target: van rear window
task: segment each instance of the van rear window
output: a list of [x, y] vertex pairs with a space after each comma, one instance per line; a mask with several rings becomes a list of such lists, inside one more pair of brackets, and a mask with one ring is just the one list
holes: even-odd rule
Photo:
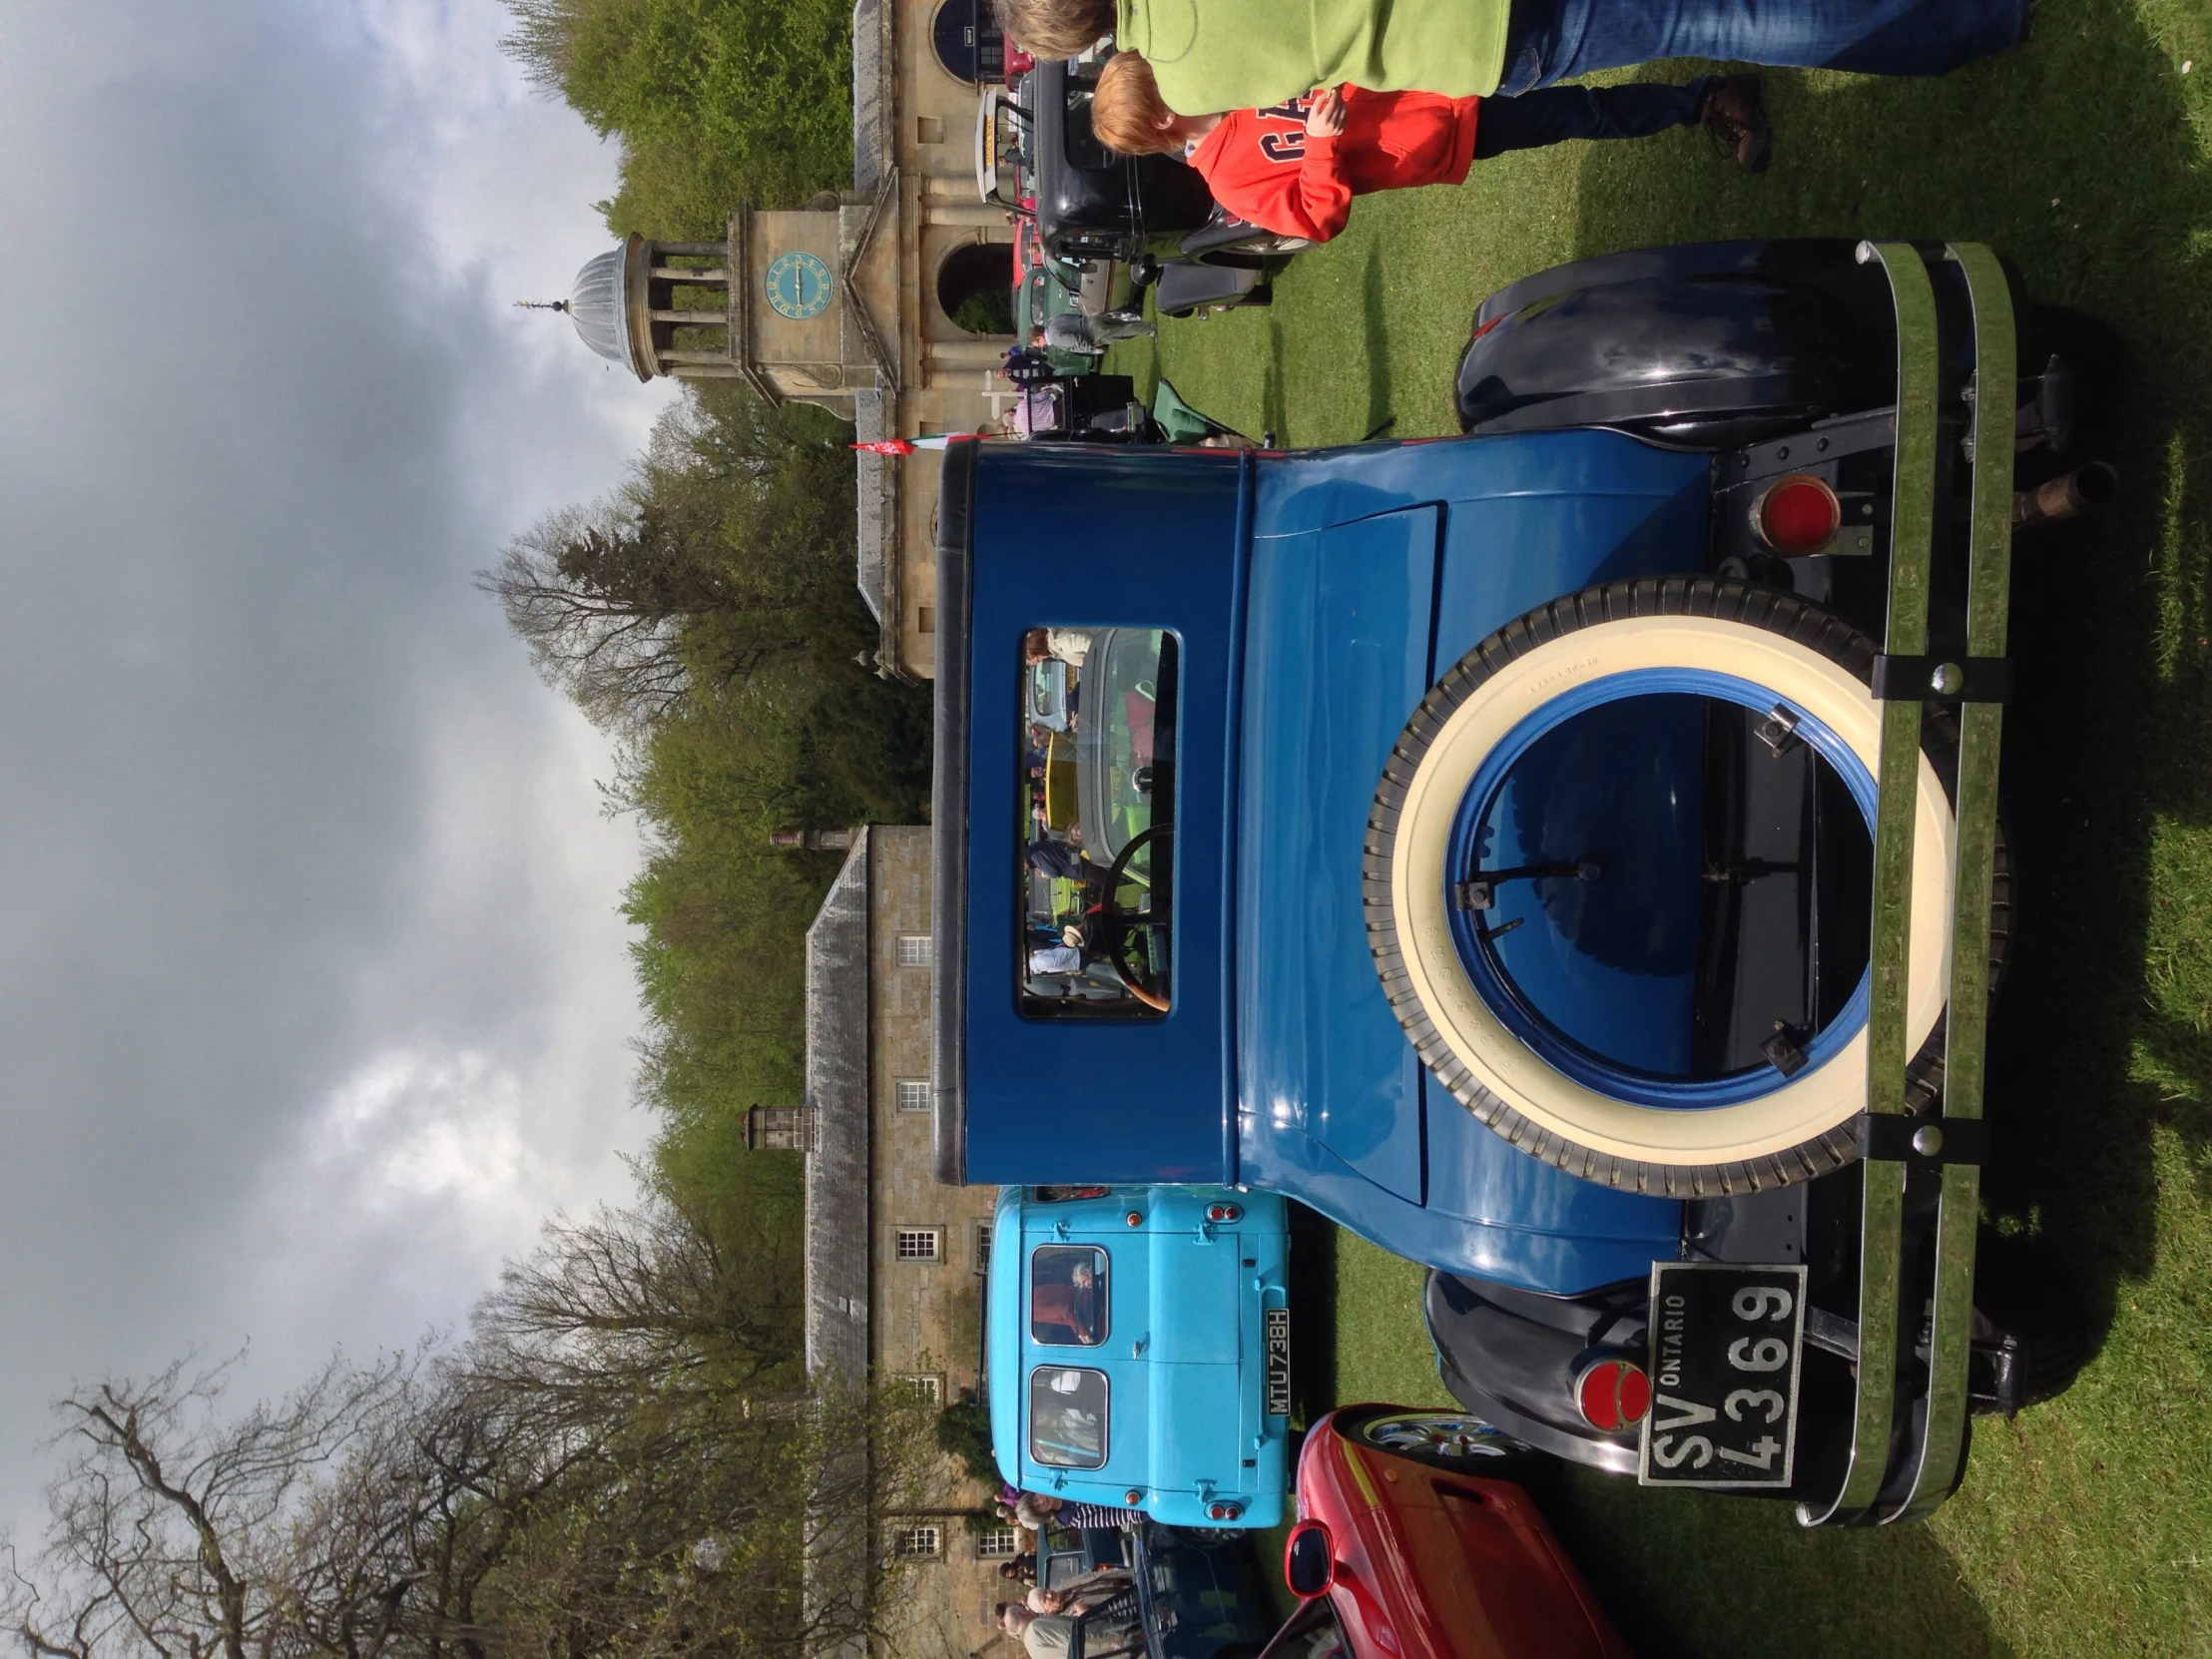
[[1019, 1007], [1029, 1016], [1157, 1019], [1171, 1006], [1173, 854], [1179, 647], [1172, 633], [1143, 627], [1035, 627], [1022, 636], [1018, 895]]
[[1108, 1258], [1104, 1249], [1090, 1246], [1047, 1245], [1036, 1248], [1031, 1257], [1030, 1332], [1033, 1341], [1044, 1345], [1089, 1347], [1101, 1344], [1108, 1334]]
[[1082, 1368], [1043, 1366], [1032, 1371], [1030, 1388], [1030, 1456], [1045, 1466], [1073, 1468], [1099, 1468], [1106, 1462], [1108, 1441], [1108, 1380], [1103, 1372]]

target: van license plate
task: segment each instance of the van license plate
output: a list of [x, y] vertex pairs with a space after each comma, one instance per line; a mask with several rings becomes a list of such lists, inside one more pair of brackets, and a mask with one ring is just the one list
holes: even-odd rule
[[1746, 1266], [1730, 1264], [1654, 1263], [1650, 1291], [1650, 1374], [1654, 1399], [1643, 1424], [1639, 1476], [1641, 1483], [1712, 1487], [1787, 1487], [1792, 1481], [1808, 1269], [1803, 1266]]
[[1287, 1307], [1269, 1307], [1264, 1310], [1264, 1328], [1266, 1371], [1266, 1409], [1269, 1415], [1289, 1416], [1291, 1409], [1291, 1390], [1289, 1345], [1290, 1319]]

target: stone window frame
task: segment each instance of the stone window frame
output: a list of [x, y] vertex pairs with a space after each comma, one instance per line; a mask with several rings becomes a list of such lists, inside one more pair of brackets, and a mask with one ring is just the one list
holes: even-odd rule
[[942, 1559], [944, 1553], [942, 1525], [932, 1522], [917, 1522], [893, 1527], [892, 1554], [900, 1560]]
[[1018, 1531], [1011, 1525], [989, 1527], [976, 1535], [976, 1558], [983, 1560], [999, 1560], [1013, 1558], [1021, 1552]]
[[929, 1078], [898, 1078], [895, 1084], [895, 1109], [901, 1113], [925, 1113], [931, 1111], [930, 1082]]
[[896, 1226], [893, 1230], [893, 1260], [902, 1263], [938, 1265], [944, 1261], [943, 1228], [936, 1226], [914, 1224]]
[[973, 1225], [975, 1256], [974, 1270], [979, 1274], [985, 1274], [989, 1271], [993, 1233], [993, 1222], [988, 1219], [976, 1221]]
[[944, 1400], [944, 1377], [938, 1373], [897, 1374], [895, 1382], [920, 1393], [931, 1406], [941, 1408]]
[[903, 968], [933, 968], [933, 939], [930, 933], [901, 933], [896, 937], [895, 956], [897, 966]]

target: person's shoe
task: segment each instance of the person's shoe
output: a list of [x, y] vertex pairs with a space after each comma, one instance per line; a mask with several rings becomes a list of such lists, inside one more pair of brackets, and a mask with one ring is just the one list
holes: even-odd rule
[[1765, 172], [1771, 160], [1772, 144], [1770, 127], [1763, 106], [1762, 83], [1756, 75], [1732, 75], [1723, 79], [1709, 91], [1698, 114], [1701, 124], [1713, 137], [1718, 147], [1730, 155], [1741, 170], [1755, 174]]

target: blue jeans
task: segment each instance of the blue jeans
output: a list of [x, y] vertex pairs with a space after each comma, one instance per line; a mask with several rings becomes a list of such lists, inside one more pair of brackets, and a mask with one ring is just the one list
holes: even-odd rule
[[1642, 82], [1607, 87], [1551, 86], [1512, 96], [1493, 96], [1480, 102], [1473, 159], [1485, 160], [1510, 151], [1536, 148], [1570, 140], [1641, 138], [1673, 127], [1697, 124], [1703, 99], [1719, 78], [1707, 75], [1682, 86]]
[[1775, 66], [1830, 68], [1882, 75], [1936, 76], [2016, 43], [2025, 25], [2028, 0], [1512, 0], [1504, 72], [1497, 92], [1509, 96], [1597, 71], [1683, 56]]

